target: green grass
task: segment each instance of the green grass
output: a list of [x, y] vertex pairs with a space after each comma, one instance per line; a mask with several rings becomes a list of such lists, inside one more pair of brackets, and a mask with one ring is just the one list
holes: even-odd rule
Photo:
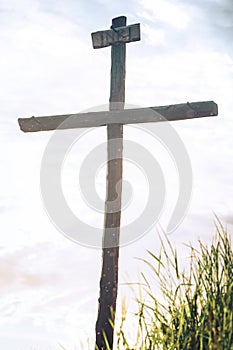
[[151, 284], [147, 277], [142, 273], [145, 296], [138, 299], [137, 327], [134, 331], [134, 341], [130, 340], [124, 327], [127, 320], [126, 306], [122, 305], [122, 319], [116, 335], [117, 349], [124, 350], [208, 350], [229, 350], [233, 349], [233, 253], [229, 235], [218, 221], [216, 236], [208, 246], [199, 241], [198, 250], [189, 245], [190, 255], [186, 268], [181, 270], [178, 263], [177, 253], [168, 239], [161, 239], [161, 251], [158, 257], [148, 250], [148, 260], [142, 260], [150, 267], [153, 277], [157, 280], [161, 294], [160, 298], [152, 291]]

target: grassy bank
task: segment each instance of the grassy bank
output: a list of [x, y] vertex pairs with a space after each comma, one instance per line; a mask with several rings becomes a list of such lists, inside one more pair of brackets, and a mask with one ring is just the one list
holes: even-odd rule
[[190, 255], [186, 269], [180, 269], [176, 250], [172, 246], [169, 240], [161, 239], [161, 251], [158, 257], [149, 251], [148, 261], [144, 261], [150, 268], [159, 285], [162, 298], [155, 295], [150, 286], [152, 281], [142, 274], [146, 296], [138, 301], [137, 326], [134, 336], [134, 341], [130, 340], [125, 329], [125, 323], [127, 319], [127, 314], [124, 306], [122, 321], [117, 333], [117, 348], [128, 350], [154, 350], [158, 349], [167, 350], [205, 350], [209, 349], [228, 350], [233, 349], [233, 253], [229, 235], [218, 222], [216, 236], [208, 246], [200, 241], [197, 249], [189, 245]]

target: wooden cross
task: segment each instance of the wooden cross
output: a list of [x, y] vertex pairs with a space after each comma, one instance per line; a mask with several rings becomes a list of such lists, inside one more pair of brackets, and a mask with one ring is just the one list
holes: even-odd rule
[[[110, 30], [100, 31], [92, 33], [93, 48], [100, 48], [111, 46], [111, 81], [110, 104], [108, 112], [96, 112], [42, 117], [20, 118], [18, 120], [21, 130], [25, 132], [31, 132], [61, 129], [107, 126], [108, 149], [107, 180], [103, 242], [103, 251], [102, 270], [100, 282], [100, 293], [98, 315], [96, 326], [96, 349], [113, 349], [113, 338], [118, 282], [118, 267], [121, 209], [122, 173], [123, 131], [123, 124], [128, 124], [179, 120], [210, 116], [214, 116], [218, 114], [217, 106], [213, 101], [190, 103], [166, 106], [124, 110], [125, 94], [125, 63], [126, 43], [140, 40], [140, 24], [126, 26], [126, 17], [122, 16], [112, 20], [112, 25]], [[114, 201], [114, 211], [111, 206]], [[117, 192], [115, 186], [118, 185]], [[106, 340], [108, 344], [107, 348]]]

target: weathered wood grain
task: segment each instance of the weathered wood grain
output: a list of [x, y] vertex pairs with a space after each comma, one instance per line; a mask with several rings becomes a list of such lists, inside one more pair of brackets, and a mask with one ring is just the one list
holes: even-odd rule
[[[98, 314], [96, 325], [96, 342], [97, 348], [105, 350], [109, 349], [113, 349], [113, 339], [115, 320], [116, 306], [118, 287], [118, 270], [119, 248], [120, 234], [121, 212], [122, 184], [122, 170], [123, 138], [123, 124], [108, 124], [107, 129], [108, 146], [107, 151], [108, 156], [105, 210], [103, 242], [102, 269], [100, 283], [100, 292]], [[119, 45], [113, 45], [111, 51], [111, 75], [110, 98], [109, 103], [110, 111], [118, 112], [124, 110], [125, 94], [125, 72], [126, 50], [126, 43]], [[122, 25], [126, 25], [126, 17], [121, 16], [112, 20], [112, 28], [117, 28]], [[109, 347], [107, 347], [104, 335], [105, 334]]]
[[218, 107], [216, 103], [212, 101], [205, 101], [203, 102], [196, 102], [164, 106], [143, 108], [134, 109], [97, 112], [82, 113], [40, 117], [20, 118], [18, 120], [21, 130], [25, 132], [31, 132], [46, 131], [58, 129], [87, 128], [90, 127], [97, 127], [112, 124], [127, 124], [146, 123], [166, 121], [172, 121], [196, 118], [216, 116], [218, 115]]
[[91, 34], [92, 36], [92, 41], [93, 47], [94, 49], [103, 48], [111, 45], [120, 44], [138, 41], [140, 40], [140, 25], [139, 23], [131, 25], [103, 31], [98, 31]]

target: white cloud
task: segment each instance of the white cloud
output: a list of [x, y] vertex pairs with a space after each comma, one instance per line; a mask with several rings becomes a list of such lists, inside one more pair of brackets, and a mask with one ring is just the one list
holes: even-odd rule
[[[41, 203], [39, 184], [40, 161], [50, 134], [42, 133], [27, 135], [20, 132], [16, 120], [18, 116], [45, 115], [67, 112], [76, 112], [80, 109], [107, 102], [109, 91], [110, 49], [92, 50], [89, 27], [95, 30], [102, 29], [112, 20], [107, 16], [116, 9], [120, 13], [123, 7], [116, 2], [101, 7], [101, 12], [91, 13], [89, 7], [99, 9], [99, 2], [83, 3], [77, 0], [74, 11], [73, 2], [42, 2], [34, 0], [1, 0], [0, 44], [2, 48], [0, 60], [1, 90], [0, 102], [1, 134], [0, 142], [1, 156], [1, 193], [0, 212], [2, 222], [0, 284], [1, 294], [0, 315], [1, 333], [0, 345], [6, 350], [10, 350], [18, 346], [26, 348], [28, 335], [32, 329], [30, 347], [35, 349], [44, 333], [48, 345], [51, 336], [58, 340], [53, 331], [56, 327], [61, 333], [61, 342], [68, 334], [75, 344], [78, 330], [94, 334], [94, 325], [96, 314], [101, 254], [73, 244], [60, 235], [49, 221]], [[209, 238], [213, 232], [208, 231], [214, 210], [232, 219], [232, 149], [232, 97], [233, 83], [232, 76], [233, 62], [228, 50], [230, 43], [221, 42], [213, 17], [212, 25], [202, 10], [202, 6], [195, 8], [183, 1], [176, 2], [165, 0], [154, 1], [142, 0], [136, 4], [131, 1], [130, 17], [142, 23], [142, 42], [127, 46], [127, 101], [147, 106], [208, 99], [214, 99], [219, 105], [220, 118], [179, 122], [173, 124], [186, 144], [193, 166], [195, 186], [190, 211], [183, 225], [171, 236], [175, 245], [188, 239], [195, 241], [197, 234]], [[140, 241], [121, 250], [121, 265], [120, 280], [126, 271], [135, 282], [138, 268], [133, 256], [144, 256], [145, 249], [160, 249], [155, 229]], [[5, 346], [4, 341], [10, 341], [13, 333], [19, 344]], [[83, 150], [77, 148], [75, 156], [80, 157]], [[11, 330], [11, 335], [4, 330], [4, 326]]]
[[0, 6], [1, 11], [9, 11], [8, 15], [13, 15], [18, 12], [19, 13], [31, 13], [34, 11], [38, 10], [39, 6], [39, 1], [35, 0], [21, 0], [20, 2], [16, 0], [6, 1], [8, 0], [1, 0], [1, 2]]
[[146, 44], [154, 46], [165, 46], [166, 40], [165, 31], [162, 29], [157, 29], [153, 28], [148, 25], [143, 25], [141, 31], [142, 29], [142, 34], [145, 38], [145, 40]]
[[155, 1], [147, 0], [140, 0], [141, 5], [145, 10], [139, 13], [141, 17], [151, 21], [155, 21], [159, 23], [164, 23], [179, 30], [184, 30], [188, 26], [190, 19], [191, 14], [188, 14], [187, 7], [183, 4], [179, 4], [166, 0], [159, 0]]

